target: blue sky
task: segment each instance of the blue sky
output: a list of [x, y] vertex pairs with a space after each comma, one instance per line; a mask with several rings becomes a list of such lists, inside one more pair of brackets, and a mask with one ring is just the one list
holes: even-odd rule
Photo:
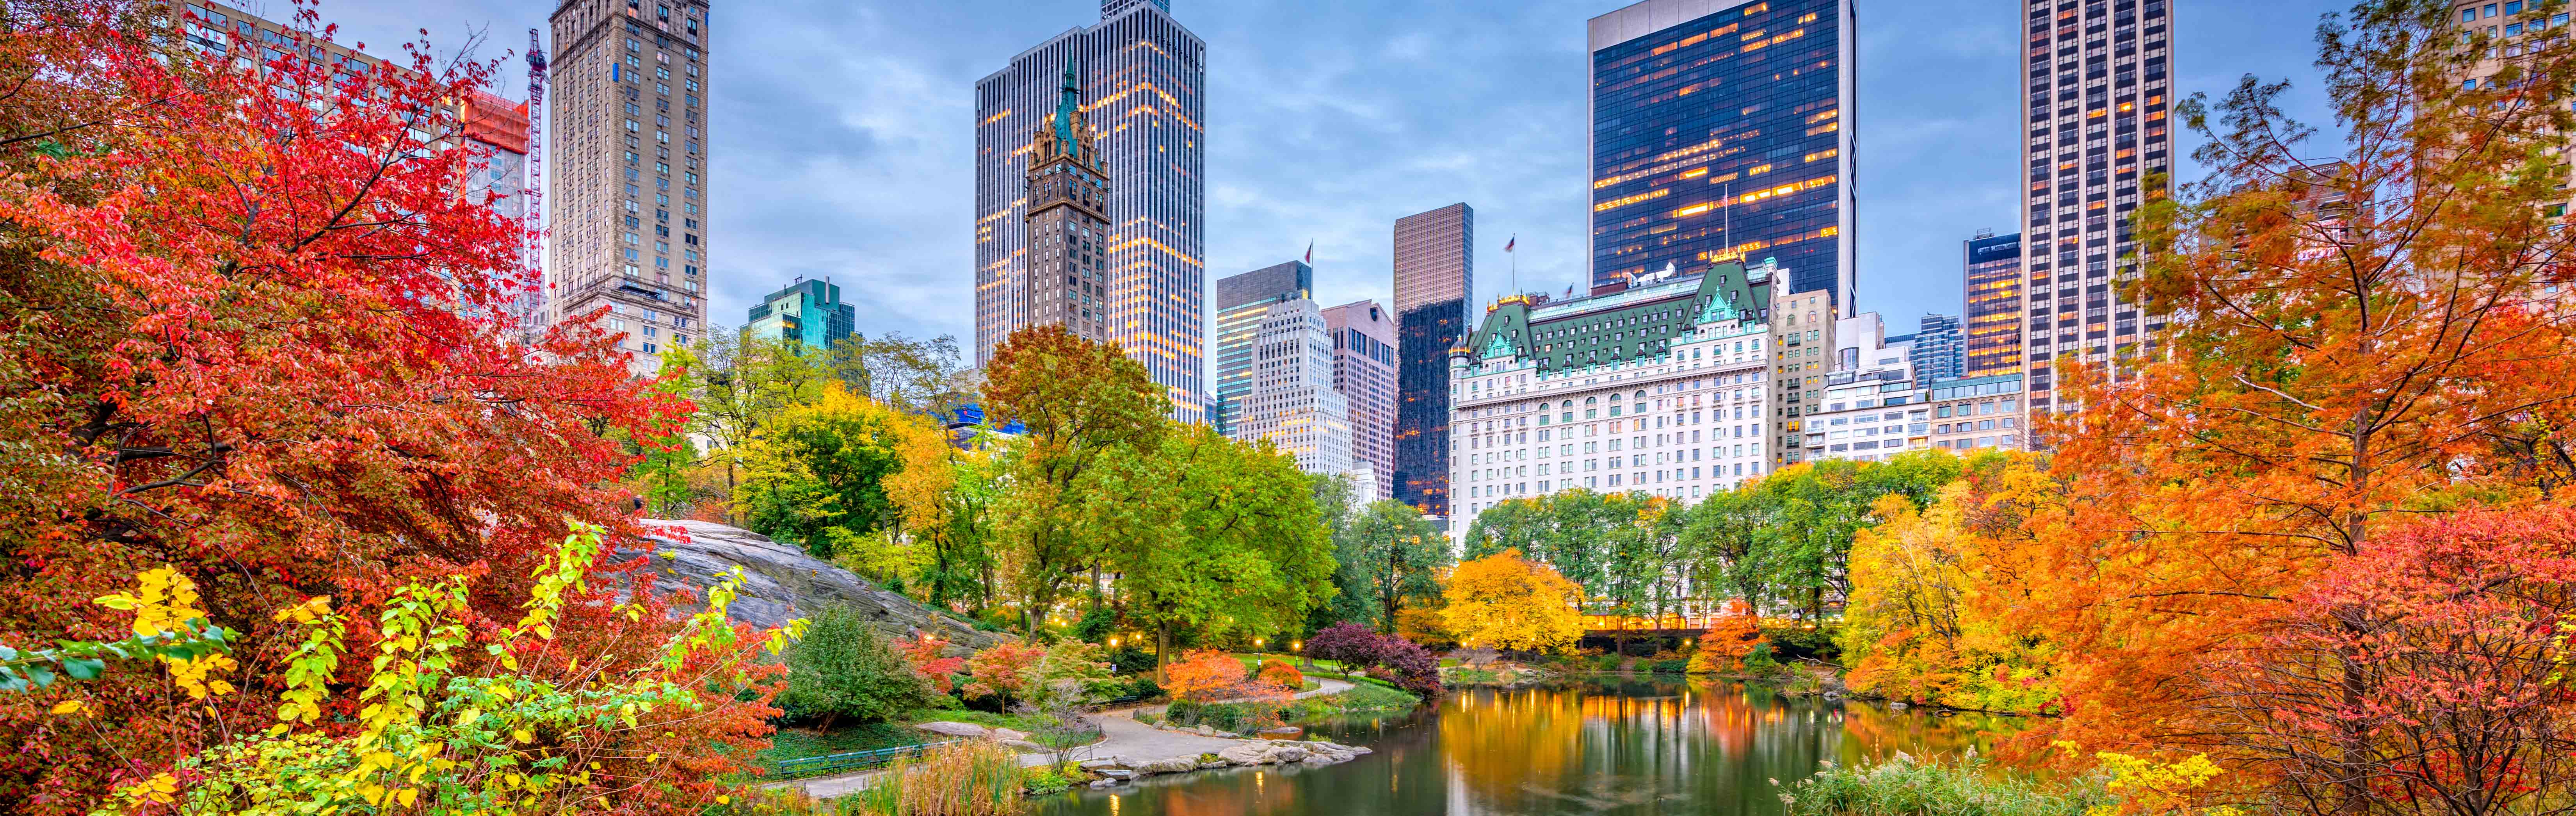
[[[1478, 211], [1478, 296], [1489, 299], [1507, 291], [1512, 261], [1501, 247], [1517, 233], [1522, 289], [1559, 290], [1582, 277], [1588, 170], [1584, 155], [1585, 21], [1627, 0], [1380, 0], [1172, 0], [1174, 16], [1208, 42], [1208, 267], [1211, 279], [1296, 257], [1314, 240], [1319, 301], [1388, 300], [1392, 219], [1461, 200]], [[711, 148], [713, 319], [737, 323], [754, 299], [803, 274], [841, 283], [864, 331], [971, 336], [972, 83], [1047, 36], [1097, 20], [1097, 0], [715, 0]], [[1981, 226], [2012, 232], [2018, 200], [2020, 5], [1996, 0], [1860, 0], [1860, 100], [1846, 115], [1856, 133], [1860, 304], [1903, 332], [1924, 312], [1959, 309], [1959, 242]], [[2320, 14], [2346, 7], [2338, 1], [2175, 0], [2175, 69], [2179, 90], [2221, 94], [2245, 73], [2295, 81], [2291, 110], [2314, 119], [2313, 32]], [[426, 27], [435, 46], [450, 49], [483, 31], [486, 57], [520, 47], [554, 4], [545, 0], [321, 0], [321, 15], [378, 54]], [[284, 17], [285, 0], [250, 0], [245, 8]], [[521, 96], [514, 72], [504, 95]]]

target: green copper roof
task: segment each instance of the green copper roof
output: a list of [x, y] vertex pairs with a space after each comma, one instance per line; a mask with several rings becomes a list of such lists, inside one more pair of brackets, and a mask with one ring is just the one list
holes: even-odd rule
[[1072, 55], [1068, 55], [1068, 61], [1064, 72], [1058, 107], [1052, 120], [1059, 148], [1066, 155], [1078, 155], [1078, 147], [1075, 138], [1072, 122], [1081, 105], [1082, 93], [1077, 65]]

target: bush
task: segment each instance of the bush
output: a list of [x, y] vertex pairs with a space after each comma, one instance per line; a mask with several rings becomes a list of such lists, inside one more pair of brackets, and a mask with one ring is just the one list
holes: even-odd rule
[[1765, 627], [1760, 630], [1764, 640], [1774, 644], [1773, 654], [1776, 660], [1783, 662], [1812, 659], [1828, 662], [1839, 662], [1843, 651], [1836, 641], [1834, 631], [1825, 627], [1805, 628], [1794, 626]]
[[1674, 658], [1672, 659], [1659, 659], [1652, 662], [1650, 669], [1653, 673], [1668, 674], [1681, 674], [1686, 672], [1687, 666], [1687, 660]]
[[1991, 773], [1982, 764], [1942, 765], [1924, 764], [1901, 753], [1890, 761], [1867, 767], [1830, 766], [1813, 776], [1791, 784], [1784, 796], [1790, 816], [2083, 816], [2097, 807], [2108, 813], [2119, 801], [2105, 792], [2098, 776], [2067, 784], [2052, 785]]
[[883, 721], [903, 711], [932, 705], [933, 687], [855, 609], [844, 603], [826, 607], [811, 623], [805, 637], [788, 650], [786, 661], [789, 671], [787, 687], [777, 698], [780, 709], [796, 719], [819, 719], [826, 730], [836, 719], [845, 718], [862, 722]]
[[1267, 659], [1261, 663], [1257, 676], [1259, 682], [1295, 693], [1303, 688], [1305, 680], [1303, 675], [1294, 667], [1278, 659]]
[[1114, 673], [1120, 675], [1151, 675], [1157, 666], [1157, 660], [1151, 652], [1131, 644], [1118, 647], [1104, 653], [1103, 658], [1112, 665]]
[[1427, 698], [1438, 696], [1441, 692], [1438, 658], [1420, 645], [1402, 639], [1389, 637], [1380, 641], [1379, 667], [1370, 673], [1402, 689]]
[[1156, 683], [1151, 674], [1142, 674], [1132, 678], [1128, 694], [1142, 700], [1150, 700], [1162, 697], [1165, 693], [1164, 689]]
[[1165, 712], [1165, 718], [1171, 725], [1183, 727], [1207, 726], [1218, 730], [1241, 734], [1249, 734], [1260, 729], [1276, 726], [1281, 722], [1282, 708], [1279, 704], [1260, 702], [1222, 703], [1204, 703], [1176, 700]]
[[1619, 655], [1614, 654], [1602, 656], [1594, 660], [1593, 668], [1602, 671], [1615, 671], [1619, 669], [1624, 657]]
[[1091, 608], [1071, 626], [1069, 633], [1074, 639], [1095, 644], [1104, 643], [1110, 631], [1115, 628], [1116, 613], [1106, 605], [1098, 605]]
[[1384, 637], [1358, 624], [1344, 623], [1325, 628], [1306, 640], [1303, 652], [1308, 658], [1335, 661], [1354, 672], [1377, 664]]
[[1166, 667], [1166, 688], [1175, 698], [1200, 701], [1219, 699], [1236, 694], [1244, 684], [1246, 672], [1241, 662], [1228, 653], [1216, 650], [1196, 650], [1186, 654], [1179, 660]]

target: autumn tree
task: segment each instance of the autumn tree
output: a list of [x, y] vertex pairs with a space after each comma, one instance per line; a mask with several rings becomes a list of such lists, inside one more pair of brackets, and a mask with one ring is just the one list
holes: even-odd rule
[[[2453, 25], [2451, 5], [2427, 0], [2366, 0], [2318, 27], [2319, 66], [2335, 130], [2326, 140], [2279, 108], [2287, 85], [2248, 79], [2215, 102], [2196, 96], [2175, 110], [2207, 142], [2195, 153], [2207, 176], [2169, 197], [2150, 179], [2139, 219], [2145, 275], [2128, 293], [2143, 312], [2174, 317], [2152, 354], [2129, 354], [2133, 374], [2113, 381], [2079, 360], [2059, 390], [2080, 412], [2041, 424], [2070, 493], [2066, 518], [2049, 524], [2047, 560], [2023, 622], [2057, 640], [2071, 658], [2072, 730], [2090, 744], [2198, 745], [2209, 741], [2201, 678], [2213, 662], [2260, 642], [2275, 621], [2291, 620], [2303, 587], [2347, 558], [2367, 556], [2391, 518], [2443, 512], [2471, 501], [2505, 508], [2556, 498], [2552, 463], [2576, 405], [2576, 378], [2560, 289], [2576, 280], [2563, 182], [2576, 58], [2564, 36], [2513, 38]], [[2349, 719], [2330, 726], [2352, 753], [2365, 752], [2371, 727]], [[2330, 795], [2356, 809], [2377, 795], [2353, 775]]]
[[[2576, 704], [2566, 695], [2566, 628], [2576, 611], [2576, 510], [2549, 506], [2514, 512], [2476, 511], [2387, 526], [2356, 557], [2340, 559], [2292, 597], [2291, 610], [2253, 646], [2224, 656], [2206, 685], [2215, 691], [2203, 702], [2225, 758], [2257, 769], [2237, 793], [2269, 812], [2309, 814], [2467, 814], [2564, 813], [2574, 807], [2561, 796], [2576, 779]], [[2344, 797], [2355, 784], [2371, 794], [2358, 803]]]
[[982, 392], [990, 423], [1021, 423], [1026, 429], [1012, 457], [1004, 480], [1008, 487], [996, 511], [1001, 576], [1020, 605], [1024, 630], [1034, 634], [1038, 622], [1052, 611], [1065, 586], [1097, 563], [1107, 543], [1083, 522], [1088, 509], [1079, 482], [1119, 451], [1153, 450], [1165, 432], [1168, 402], [1143, 368], [1116, 345], [1082, 339], [1053, 324], [1017, 331], [996, 348], [986, 368]]
[[1854, 690], [1914, 701], [1979, 710], [2057, 713], [2056, 648], [2038, 633], [2006, 626], [2008, 616], [2022, 605], [2016, 596], [2017, 560], [2030, 541], [2024, 520], [2036, 509], [2062, 508], [2063, 493], [2030, 454], [1984, 451], [1967, 460], [1962, 478], [1942, 488], [1934, 504], [1919, 511], [1896, 496], [1883, 497], [1875, 513], [1886, 521], [1859, 534], [1849, 564], [1854, 588], [1837, 639], [1850, 670], [1846, 681]]
[[1447, 625], [1465, 647], [1524, 651], [1556, 651], [1569, 647], [1583, 633], [1583, 619], [1577, 607], [1582, 600], [1581, 588], [1549, 567], [1523, 559], [1517, 551], [1510, 550], [1461, 563], [1450, 571], [1445, 589]]
[[1745, 658], [1767, 642], [1761, 630], [1761, 621], [1750, 605], [1741, 599], [1733, 599], [1728, 602], [1724, 613], [1716, 618], [1708, 630], [1700, 637], [1686, 668], [1689, 673], [1700, 674], [1726, 673], [1741, 670]]
[[[0, 643], [109, 638], [127, 624], [80, 600], [112, 594], [124, 578], [164, 564], [197, 584], [215, 621], [238, 635], [241, 693], [195, 702], [165, 684], [112, 676], [90, 688], [105, 730], [50, 714], [22, 698], [0, 701], [0, 744], [34, 747], [0, 758], [0, 801], [32, 814], [87, 813], [109, 787], [153, 776], [242, 726], [271, 719], [284, 658], [302, 637], [268, 614], [289, 599], [329, 595], [350, 608], [376, 610], [403, 586], [471, 579], [459, 624], [487, 631], [519, 617], [539, 563], [576, 520], [602, 524], [617, 546], [644, 547], [621, 476], [632, 461], [606, 431], [640, 439], [669, 435], [683, 406], [636, 379], [594, 315], [574, 315], [531, 346], [493, 318], [539, 281], [521, 262], [533, 233], [457, 186], [489, 157], [461, 136], [450, 101], [485, 83], [487, 64], [436, 64], [424, 43], [406, 64], [354, 70], [306, 60], [307, 48], [241, 49], [254, 65], [153, 49], [180, 42], [178, 7], [102, 2], [10, 4], [0, 54], [0, 85], [19, 90], [0, 106], [0, 442], [9, 462], [0, 479]], [[663, 594], [626, 565], [607, 565], [565, 611], [543, 656], [519, 656], [525, 671], [562, 681], [584, 674], [617, 675], [657, 664], [671, 625], [656, 606], [629, 619], [612, 600]], [[689, 777], [618, 802], [633, 811], [704, 803], [764, 730], [762, 702], [723, 696], [698, 715], [618, 746], [659, 754]], [[352, 618], [341, 683], [358, 683], [379, 651], [378, 618]], [[309, 42], [326, 36], [306, 13], [291, 36]], [[334, 700], [332, 717], [355, 716], [355, 700]], [[489, 661], [479, 642], [462, 660]]]
[[906, 451], [945, 442], [940, 430], [922, 418], [902, 414], [848, 391], [836, 382], [827, 384], [814, 401], [788, 407], [771, 420], [738, 455], [744, 475], [733, 500], [746, 529], [801, 546], [822, 558], [858, 545], [858, 540], [897, 524], [897, 515], [885, 483], [905, 466]]
[[742, 456], [772, 420], [795, 406], [819, 401], [828, 385], [837, 383], [846, 388], [865, 389], [864, 378], [853, 384], [831, 365], [833, 357], [778, 338], [753, 337], [738, 331], [715, 331], [683, 350], [685, 363], [675, 381], [684, 396], [692, 401], [688, 431], [706, 440], [709, 447], [699, 466], [712, 471], [728, 506], [741, 479]]
[[1278, 452], [1266, 441], [1245, 443], [1227, 439], [1204, 425], [1172, 428], [1154, 448], [1117, 451], [1075, 485], [1087, 501], [1082, 518], [1087, 534], [1105, 541], [1100, 565], [1113, 575], [1118, 602], [1127, 617], [1155, 631], [1159, 678], [1170, 660], [1174, 630], [1218, 635], [1227, 631], [1275, 632], [1298, 627], [1310, 608], [1327, 602], [1333, 594], [1334, 553], [1314, 506], [1312, 484], [1290, 456]]
[[1397, 501], [1380, 500], [1367, 505], [1335, 540], [1336, 578], [1339, 594], [1334, 601], [1341, 620], [1370, 626], [1382, 633], [1394, 632], [1399, 610], [1409, 602], [1435, 601], [1439, 593], [1438, 571], [1449, 564], [1448, 539], [1415, 508]]
[[1164, 667], [1166, 676], [1160, 682], [1174, 699], [1204, 702], [1225, 699], [1245, 692], [1248, 672], [1242, 662], [1223, 650], [1203, 649], [1189, 651]]
[[941, 436], [906, 435], [900, 442], [901, 468], [881, 481], [888, 498], [896, 506], [904, 539], [921, 550], [919, 569], [905, 581], [906, 590], [930, 605], [945, 608], [961, 605], [977, 613], [994, 605], [997, 561], [992, 547], [995, 526], [994, 509], [1001, 496], [1004, 468], [1013, 456], [1014, 443], [980, 427], [971, 430], [963, 444], [951, 445]]

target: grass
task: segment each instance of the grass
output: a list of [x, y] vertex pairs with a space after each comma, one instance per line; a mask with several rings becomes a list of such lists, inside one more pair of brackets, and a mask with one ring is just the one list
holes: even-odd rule
[[940, 747], [917, 759], [900, 760], [866, 788], [834, 802], [836, 813], [851, 816], [900, 816], [904, 814], [948, 816], [1013, 816], [1027, 810], [1022, 788], [1029, 775], [1012, 750], [990, 742], [976, 741]]
[[1791, 816], [2083, 816], [2091, 808], [2117, 805], [2117, 799], [2104, 791], [2098, 778], [2067, 784], [2050, 784], [1995, 772], [1979, 761], [1934, 765], [1900, 754], [1888, 761], [1864, 767], [1829, 766], [1813, 776], [1790, 784], [1783, 795]]
[[963, 722], [990, 727], [1000, 727], [1033, 734], [1047, 723], [1042, 715], [1006, 714], [967, 709], [917, 709], [893, 721], [844, 725], [825, 733], [803, 728], [782, 728], [772, 738], [772, 746], [756, 755], [758, 765], [774, 769], [777, 763], [786, 760], [895, 747], [948, 740], [954, 738], [919, 730], [913, 725], [924, 722], [941, 721]]

